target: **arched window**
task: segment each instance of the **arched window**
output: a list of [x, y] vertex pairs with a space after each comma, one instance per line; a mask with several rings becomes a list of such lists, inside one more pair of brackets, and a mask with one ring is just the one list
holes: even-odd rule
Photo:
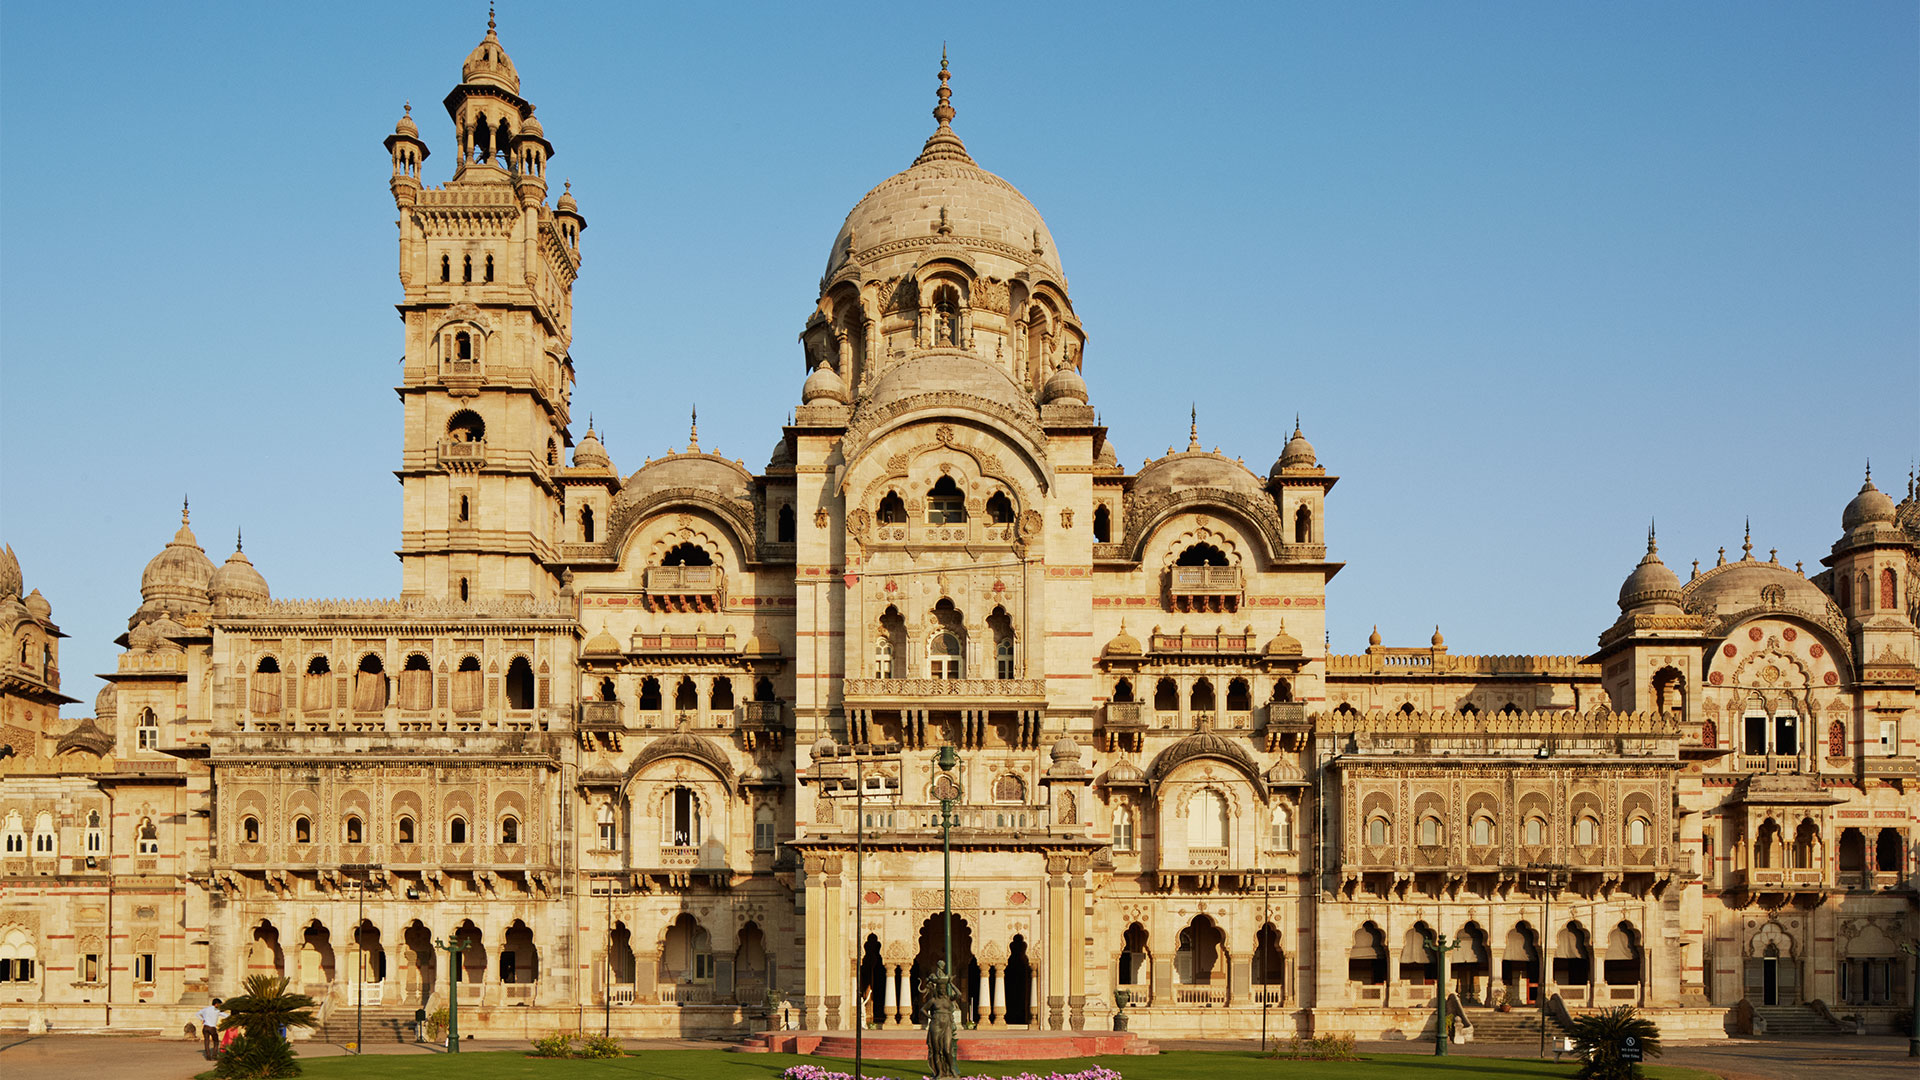
[[684, 786], [675, 786], [670, 793], [667, 808], [667, 820], [668, 842], [671, 846], [684, 847], [697, 846], [703, 838], [699, 804], [691, 789]]
[[1117, 807], [1114, 812], [1113, 829], [1113, 847], [1119, 851], [1133, 851], [1135, 847], [1135, 818], [1131, 806], [1123, 804]]
[[774, 850], [776, 841], [776, 823], [774, 811], [770, 806], [763, 805], [756, 810], [754, 820], [754, 850], [761, 852], [770, 852]]
[[1495, 843], [1497, 835], [1492, 818], [1483, 814], [1474, 818], [1472, 823], [1471, 842], [1475, 847], [1488, 847]]
[[143, 818], [136, 829], [136, 853], [143, 855], [158, 855], [160, 848], [159, 839], [157, 827], [150, 818]]
[[779, 509], [777, 517], [776, 538], [777, 542], [786, 543], [792, 543], [796, 541], [796, 517], [794, 507], [790, 504], [782, 504]]
[[471, 521], [471, 503], [470, 496], [462, 493], [458, 498], [457, 521], [461, 523], [467, 523]]
[[354, 707], [357, 712], [378, 712], [384, 710], [388, 703], [388, 684], [381, 658], [377, 654], [369, 653], [359, 663], [356, 674], [354, 690]]
[[38, 856], [50, 856], [57, 855], [57, 838], [51, 813], [43, 811], [36, 814], [33, 840], [33, 853]]
[[312, 833], [311, 820], [303, 815], [295, 818], [293, 825], [293, 842], [297, 844], [306, 844], [312, 842]]
[[1647, 846], [1650, 842], [1650, 830], [1647, 818], [1636, 816], [1629, 820], [1626, 831], [1626, 842], [1629, 846], [1638, 847]]
[[102, 853], [104, 849], [104, 839], [101, 816], [98, 810], [89, 810], [86, 819], [86, 831], [85, 844], [87, 855], [97, 855]]
[[263, 656], [257, 663], [250, 685], [250, 711], [257, 716], [273, 716], [280, 714], [282, 701], [282, 679], [277, 659], [271, 656]]
[[4, 853], [9, 854], [23, 854], [26, 849], [26, 837], [23, 818], [18, 811], [10, 811], [6, 817], [4, 837]]
[[494, 282], [494, 260], [493, 255], [489, 254], [485, 256], [484, 267], [484, 282], [489, 283]]
[[1134, 691], [1130, 680], [1123, 678], [1116, 681], [1110, 700], [1117, 703], [1134, 703]]
[[484, 698], [484, 683], [480, 662], [476, 656], [468, 655], [461, 659], [452, 680], [451, 694], [453, 711], [461, 716], [480, 713]]
[[1228, 807], [1225, 798], [1218, 792], [1207, 789], [1194, 793], [1188, 803], [1188, 849], [1222, 849], [1226, 847], [1230, 828]]
[[521, 711], [533, 709], [535, 700], [535, 685], [533, 672], [529, 660], [523, 656], [515, 656], [509, 665], [505, 682], [505, 690], [508, 709]]
[[1575, 845], [1580, 846], [1595, 846], [1598, 842], [1598, 824], [1596, 819], [1590, 815], [1584, 814], [1578, 818], [1575, 828]]
[[599, 850], [610, 852], [618, 850], [618, 833], [615, 813], [611, 803], [602, 803], [596, 811], [596, 820]]
[[1002, 637], [996, 643], [996, 678], [1000, 680], [1012, 680], [1015, 676], [1014, 644], [1011, 637]]
[[1523, 842], [1525, 846], [1538, 847], [1545, 845], [1545, 823], [1543, 818], [1536, 816], [1531, 816], [1526, 819], [1523, 830]]
[[662, 566], [713, 566], [712, 556], [706, 549], [695, 543], [688, 541], [674, 546], [662, 557]]
[[1011, 501], [1004, 492], [996, 492], [986, 501], [986, 509], [988, 513], [990, 522], [997, 525], [1005, 525], [1012, 524], [1015, 519], [1014, 507]]
[[963, 677], [963, 660], [960, 642], [957, 636], [951, 633], [943, 632], [934, 635], [929, 645], [929, 672], [931, 679], [956, 680]]
[[1011, 773], [1003, 773], [994, 781], [993, 795], [995, 802], [1020, 803], [1025, 802], [1025, 786], [1019, 777]]
[[469, 409], [461, 409], [450, 417], [447, 426], [447, 432], [450, 438], [464, 442], [480, 442], [485, 440], [485, 422], [477, 412]]
[[1375, 815], [1368, 820], [1367, 829], [1367, 843], [1371, 846], [1379, 847], [1389, 844], [1390, 824], [1385, 815]]
[[1230, 713], [1246, 713], [1251, 711], [1252, 707], [1250, 686], [1244, 678], [1235, 678], [1230, 681], [1226, 696], [1226, 711]]
[[904, 502], [896, 492], [889, 491], [879, 504], [876, 515], [878, 523], [888, 525], [904, 525], [907, 520], [907, 512]]
[[675, 703], [675, 712], [690, 713], [698, 709], [698, 691], [691, 677], [683, 677], [676, 688]]
[[1294, 519], [1294, 543], [1299, 544], [1307, 544], [1311, 542], [1312, 512], [1304, 503], [1297, 508]]
[[463, 283], [471, 283], [473, 279], [473, 263], [471, 255], [463, 255]]
[[415, 843], [415, 823], [413, 817], [406, 815], [401, 815], [396, 822], [396, 842], [403, 844], [410, 844]]
[[1444, 829], [1441, 821], [1437, 815], [1428, 814], [1422, 817], [1419, 824], [1420, 845], [1429, 847], [1440, 846], [1444, 841]]
[[595, 517], [592, 507], [583, 507], [579, 514], [580, 533], [582, 541], [588, 543], [595, 542]]
[[1195, 680], [1189, 695], [1189, 709], [1195, 713], [1211, 713], [1216, 706], [1215, 690], [1211, 680], [1203, 677]]
[[329, 660], [324, 656], [316, 656], [309, 659], [302, 682], [300, 707], [305, 712], [325, 712], [333, 706], [332, 677]]
[[343, 836], [343, 841], [348, 844], [359, 844], [364, 842], [363, 828], [361, 819], [355, 815], [349, 815], [344, 819]]
[[1846, 731], [1844, 722], [1836, 718], [1829, 724], [1827, 753], [1830, 757], [1839, 758], [1847, 756]]
[[432, 707], [433, 685], [433, 676], [430, 663], [424, 654], [415, 653], [408, 656], [404, 664], [399, 687], [400, 706], [403, 710], [416, 711], [426, 711]]
[[1225, 553], [1213, 545], [1204, 543], [1195, 543], [1184, 550], [1176, 560], [1175, 565], [1182, 566], [1216, 566], [1225, 567], [1229, 564]]
[[951, 476], [942, 476], [927, 492], [926, 524], [933, 525], [964, 523], [967, 519], [964, 503], [964, 496]]
[[464, 844], [468, 842], [468, 832], [467, 823], [463, 817], [457, 815], [450, 818], [448, 829], [448, 842], [452, 844]]
[[1161, 678], [1156, 684], [1153, 702], [1155, 711], [1166, 718], [1178, 713], [1180, 708], [1177, 685], [1172, 678]]
[[1104, 504], [1100, 504], [1095, 508], [1093, 518], [1093, 538], [1095, 543], [1106, 543], [1111, 542], [1111, 514], [1109, 508]]
[[440, 281], [444, 283], [450, 282], [451, 278], [450, 265], [450, 257], [443, 253], [440, 264]]
[[504, 845], [517, 845], [519, 841], [519, 826], [516, 818], [510, 815], [503, 818], [500, 823], [500, 842]]
[[649, 675], [642, 682], [638, 702], [639, 710], [645, 712], [660, 712], [663, 708], [663, 693], [658, 679]]
[[143, 751], [158, 751], [159, 733], [157, 718], [151, 709], [143, 709], [138, 719], [136, 731], [136, 749]]
[[1275, 851], [1294, 851], [1295, 845], [1292, 813], [1288, 806], [1282, 804], [1274, 807], [1270, 816], [1270, 844]]
[[878, 679], [890, 679], [894, 677], [894, 644], [890, 635], [882, 633], [874, 642], [874, 677]]
[[468, 331], [460, 331], [455, 334], [455, 359], [462, 362], [471, 361], [473, 357], [472, 338]]
[[243, 842], [250, 844], [260, 843], [260, 824], [256, 817], [249, 815], [242, 820], [242, 836]]
[[1893, 568], [1889, 567], [1882, 570], [1880, 578], [1880, 588], [1879, 607], [1883, 610], [1897, 610], [1898, 604], [1897, 573]]
[[713, 681], [709, 694], [709, 710], [713, 712], [729, 712], [734, 709], [735, 703], [732, 680], [727, 677], [716, 677]]

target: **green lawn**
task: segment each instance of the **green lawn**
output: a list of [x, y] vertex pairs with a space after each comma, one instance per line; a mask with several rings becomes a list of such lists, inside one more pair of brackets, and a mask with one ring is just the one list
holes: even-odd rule
[[[769, 1080], [790, 1064], [814, 1063], [841, 1072], [851, 1072], [850, 1060], [766, 1054], [752, 1055], [708, 1050], [660, 1050], [608, 1061], [534, 1059], [515, 1052], [464, 1052], [458, 1055], [373, 1055], [302, 1060], [307, 1076], [320, 1080], [407, 1080], [456, 1076], [461, 1080], [494, 1080], [498, 1078], [541, 1078], [551, 1080], [604, 1077], [643, 1080]], [[1086, 1058], [1043, 1062], [962, 1062], [962, 1071], [970, 1076], [997, 1077], [1021, 1073], [1074, 1072], [1098, 1063], [1121, 1072], [1127, 1080], [1183, 1080], [1201, 1075], [1213, 1080], [1413, 1080], [1424, 1077], [1441, 1080], [1565, 1078], [1573, 1076], [1576, 1066], [1534, 1060], [1406, 1055], [1365, 1055], [1361, 1061], [1337, 1063], [1270, 1060], [1250, 1051], [1223, 1052], [1170, 1052], [1155, 1056]], [[862, 1067], [865, 1076], [920, 1080], [925, 1068], [882, 1063]], [[1683, 1068], [1650, 1066], [1646, 1073], [1657, 1080], [1713, 1080], [1712, 1074]]]

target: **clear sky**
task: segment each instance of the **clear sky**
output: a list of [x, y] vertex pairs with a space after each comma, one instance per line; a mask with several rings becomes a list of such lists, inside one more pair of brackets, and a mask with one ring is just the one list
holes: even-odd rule
[[[941, 41], [952, 51], [957, 129], [980, 164], [1016, 183], [1048, 219], [1090, 339], [1084, 375], [1126, 465], [1185, 443], [1191, 402], [1203, 439], [1265, 474], [1298, 414], [1338, 485], [1329, 502], [1331, 645], [1357, 652], [1376, 622], [1389, 644], [1423, 644], [1438, 623], [1455, 652], [1585, 653], [1609, 624], [1652, 517], [1675, 570], [1738, 547], [1749, 516], [1757, 555], [1818, 569], [1870, 456], [1880, 486], [1902, 497], [1920, 434], [1920, 14], [1914, 3], [1742, 3], [713, 5], [505, 3], [499, 29], [589, 222], [576, 304], [576, 438], [592, 411], [622, 472], [685, 441], [689, 405], [699, 404], [701, 443], [762, 468], [805, 374], [797, 341], [839, 222], [866, 190], [909, 164], [928, 132]], [[442, 100], [485, 28], [485, 4], [321, 4], [4, 4], [0, 22], [0, 531], [63, 625], [65, 690], [90, 702], [135, 607], [141, 568], [171, 537], [185, 493], [202, 546], [223, 562], [237, 528], [277, 597], [397, 594], [400, 322], [386, 136], [411, 98], [440, 184], [455, 154]]]

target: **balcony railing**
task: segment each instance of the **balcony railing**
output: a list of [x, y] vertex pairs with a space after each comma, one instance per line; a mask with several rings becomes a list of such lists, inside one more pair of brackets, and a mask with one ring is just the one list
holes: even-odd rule
[[723, 569], [713, 566], [683, 566], [648, 567], [645, 574], [645, 589], [648, 605], [655, 610], [717, 610], [724, 582]]
[[1176, 566], [1171, 569], [1169, 588], [1170, 594], [1179, 610], [1236, 609], [1242, 592], [1241, 574], [1238, 567], [1204, 566]]
[[661, 1004], [694, 1005], [704, 1005], [713, 1003], [715, 997], [713, 988], [708, 985], [674, 984], [660, 984], [657, 988], [658, 999]]
[[448, 438], [439, 440], [437, 451], [438, 464], [441, 468], [456, 471], [475, 471], [486, 463], [487, 451], [485, 440], [470, 441]]
[[621, 702], [617, 701], [590, 701], [580, 703], [580, 714], [579, 723], [582, 728], [591, 730], [619, 728], [622, 724], [621, 715]]
[[610, 1003], [615, 1006], [628, 1006], [633, 1004], [635, 999], [635, 983], [615, 983], [610, 987], [609, 998]]
[[932, 679], [849, 679], [844, 681], [844, 693], [848, 699], [894, 699], [917, 698], [973, 699], [1011, 698], [1045, 699], [1045, 680]]
[[1223, 1006], [1227, 1003], [1227, 989], [1207, 986], [1175, 986], [1175, 1000], [1178, 1005]]
[[1743, 754], [1740, 758], [1742, 769], [1749, 772], [1782, 773], [1797, 773], [1801, 767], [1800, 758], [1796, 755], [1764, 754]]
[[1147, 726], [1147, 721], [1143, 713], [1143, 705], [1139, 702], [1109, 702], [1106, 706], [1106, 725], [1109, 729], [1120, 730], [1144, 730]]
[[1303, 732], [1307, 730], [1306, 708], [1304, 703], [1296, 702], [1272, 702], [1267, 707], [1267, 723], [1269, 730], [1288, 732]]

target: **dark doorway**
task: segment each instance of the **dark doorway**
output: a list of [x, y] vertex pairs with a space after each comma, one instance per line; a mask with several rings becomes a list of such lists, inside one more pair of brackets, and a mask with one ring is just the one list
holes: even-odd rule
[[1027, 944], [1023, 935], [1016, 935], [1011, 942], [1008, 961], [1003, 974], [1003, 991], [1005, 998], [1005, 1009], [1003, 1014], [1008, 1025], [1032, 1025], [1032, 969], [1027, 954]]
[[859, 972], [860, 993], [867, 1019], [876, 1027], [882, 1026], [887, 1016], [887, 969], [881, 954], [881, 945], [876, 935], [869, 934], [865, 942]]

